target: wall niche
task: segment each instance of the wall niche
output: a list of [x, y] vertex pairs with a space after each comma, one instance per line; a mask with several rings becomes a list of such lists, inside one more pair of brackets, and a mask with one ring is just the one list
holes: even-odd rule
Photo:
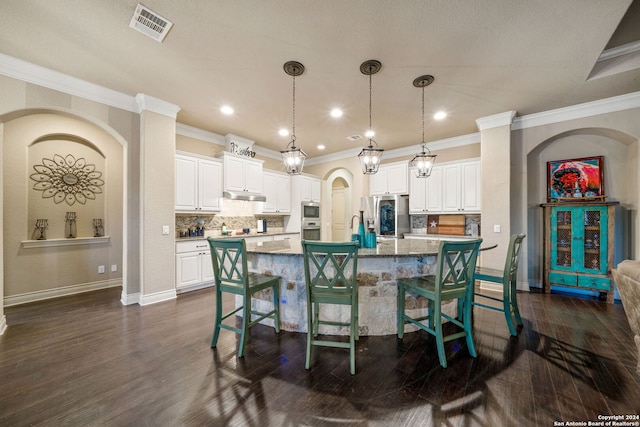
[[[106, 159], [104, 153], [93, 143], [83, 138], [69, 134], [51, 134], [40, 137], [28, 146], [28, 223], [29, 228], [26, 232], [26, 240], [44, 240], [75, 239], [82, 239], [105, 236], [105, 209]], [[42, 230], [44, 223], [46, 219], [46, 230]], [[96, 227], [97, 222], [101, 222], [101, 227]]]

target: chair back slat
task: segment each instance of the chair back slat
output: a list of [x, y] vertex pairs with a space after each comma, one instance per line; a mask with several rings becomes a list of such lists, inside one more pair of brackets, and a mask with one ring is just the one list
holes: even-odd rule
[[208, 240], [210, 247], [214, 270], [216, 285], [225, 284], [244, 285], [247, 277], [247, 272], [246, 247], [244, 239], [215, 239], [209, 238]]
[[357, 286], [356, 280], [357, 276], [357, 243], [353, 242], [313, 242], [303, 241], [303, 250], [305, 262], [305, 278], [311, 287], [312, 291], [316, 291], [329, 290], [335, 292], [351, 293], [354, 286]]
[[503, 272], [504, 276], [503, 277], [504, 283], [517, 280], [516, 279], [519, 260], [519, 256], [522, 243], [526, 235], [522, 234], [515, 235], [515, 234], [511, 236], [506, 258], [504, 271]]
[[482, 239], [467, 241], [441, 241], [438, 254], [436, 273], [436, 292], [443, 290], [450, 290], [463, 289], [472, 283], [475, 269], [478, 251]]

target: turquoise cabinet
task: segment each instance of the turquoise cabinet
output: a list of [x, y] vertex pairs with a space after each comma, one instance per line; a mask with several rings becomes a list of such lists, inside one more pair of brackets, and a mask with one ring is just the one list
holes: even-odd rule
[[549, 291], [551, 286], [571, 287], [592, 290], [601, 292], [601, 296], [613, 302], [613, 292], [610, 272], [613, 260], [613, 206], [618, 203], [575, 203], [573, 204], [552, 204], [542, 205], [545, 209], [545, 290]]

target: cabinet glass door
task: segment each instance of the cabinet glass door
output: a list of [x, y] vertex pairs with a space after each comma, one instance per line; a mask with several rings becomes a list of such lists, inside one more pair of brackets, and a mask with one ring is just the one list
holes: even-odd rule
[[574, 258], [572, 242], [574, 237], [572, 229], [574, 212], [571, 208], [565, 210], [555, 209], [552, 215], [552, 231], [551, 235], [552, 259], [555, 268], [562, 270], [572, 270], [574, 263]]
[[582, 230], [582, 261], [579, 270], [585, 272], [597, 274], [606, 274], [605, 267], [607, 263], [606, 257], [607, 251], [607, 237], [606, 216], [606, 207], [593, 207], [591, 208], [584, 208], [583, 213]]

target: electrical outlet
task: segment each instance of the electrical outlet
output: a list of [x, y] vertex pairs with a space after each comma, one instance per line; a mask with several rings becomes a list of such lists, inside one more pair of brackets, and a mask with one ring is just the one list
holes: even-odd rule
[[99, 267], [98, 265], [98, 274], [101, 274], [105, 273], [105, 267], [104, 265], [100, 265]]
[[117, 264], [113, 264], [112, 266], [111, 264], [111, 272], [117, 272], [118, 266], [117, 268]]

